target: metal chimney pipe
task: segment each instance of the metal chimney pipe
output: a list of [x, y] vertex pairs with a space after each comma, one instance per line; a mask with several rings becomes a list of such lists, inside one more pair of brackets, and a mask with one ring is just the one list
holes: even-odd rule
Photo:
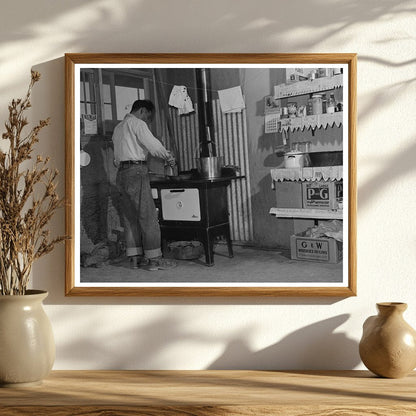
[[214, 136], [213, 124], [212, 101], [210, 69], [208, 68], [196, 68], [195, 70], [197, 91], [198, 116], [199, 132], [200, 156], [203, 157], [216, 156], [216, 147], [212, 145], [211, 140]]

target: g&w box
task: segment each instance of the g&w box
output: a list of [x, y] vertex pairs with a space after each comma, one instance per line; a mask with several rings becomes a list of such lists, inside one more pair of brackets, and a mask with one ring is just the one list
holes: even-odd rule
[[343, 250], [342, 243], [334, 239], [335, 238], [323, 237], [315, 238], [304, 235], [303, 233], [290, 236], [291, 250], [291, 258], [296, 260], [313, 261], [331, 263], [339, 263], [343, 257]]

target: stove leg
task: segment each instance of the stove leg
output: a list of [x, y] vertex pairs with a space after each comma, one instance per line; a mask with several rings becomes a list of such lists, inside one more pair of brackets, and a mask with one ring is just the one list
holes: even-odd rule
[[214, 244], [213, 243], [213, 239], [211, 238], [209, 230], [206, 230], [204, 237], [202, 242], [204, 247], [206, 260], [206, 265], [208, 266], [212, 266], [214, 265], [214, 261], [213, 256], [214, 258], [213, 248]]
[[225, 235], [226, 240], [228, 249], [228, 254], [229, 258], [233, 258], [233, 251], [231, 238], [230, 231], [229, 227], [227, 227]]

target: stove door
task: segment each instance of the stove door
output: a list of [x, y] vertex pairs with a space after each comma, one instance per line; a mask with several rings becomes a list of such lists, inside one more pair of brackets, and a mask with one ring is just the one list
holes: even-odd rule
[[199, 190], [195, 188], [183, 189], [161, 189], [160, 193], [161, 195], [161, 200], [162, 218], [166, 221], [201, 221], [201, 215], [199, 195]]

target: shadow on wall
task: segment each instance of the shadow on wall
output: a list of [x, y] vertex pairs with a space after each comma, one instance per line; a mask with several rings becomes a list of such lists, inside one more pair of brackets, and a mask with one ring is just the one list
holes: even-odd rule
[[358, 191], [358, 198], [360, 202], [360, 206], [365, 207], [379, 194], [393, 182], [397, 182], [405, 175], [415, 170], [416, 144], [416, 136], [413, 145], [407, 148], [402, 150], [395, 155], [392, 155], [368, 181], [361, 186]]
[[246, 340], [241, 338], [230, 341], [221, 356], [210, 365], [207, 369], [268, 369], [272, 368], [280, 370], [295, 369], [311, 370], [340, 369], [351, 369], [360, 363], [357, 342], [349, 338], [343, 333], [335, 333], [336, 328], [348, 320], [349, 314], [343, 314], [318, 322], [295, 331], [273, 345], [258, 351], [251, 350]]
[[[61, 345], [57, 344], [58, 358], [61, 363], [67, 363], [78, 362], [81, 368], [89, 368], [93, 365], [100, 369], [149, 369], [159, 364], [163, 359], [164, 350], [168, 350], [168, 346], [173, 346], [178, 343], [195, 340], [202, 342], [212, 342], [202, 333], [190, 333], [179, 328], [180, 322], [170, 314], [159, 318], [151, 320], [143, 326], [139, 326], [141, 317], [137, 316], [138, 327], [134, 328], [123, 326], [122, 322], [114, 323], [118, 329], [109, 337], [105, 332], [105, 328], [100, 328], [102, 324], [99, 316], [94, 325], [94, 316], [90, 316], [89, 322], [79, 322], [86, 327], [78, 328], [79, 332], [78, 336], [72, 337], [71, 342]], [[63, 322], [68, 321], [68, 316], [61, 315], [57, 320]], [[111, 320], [107, 325], [112, 325]]]
[[[272, 0], [263, 1], [261, 8], [254, 2], [244, 2], [244, 7], [236, 7], [234, 3], [219, 1], [186, 3], [186, 13], [193, 19], [184, 19], [184, 12], [180, 1], [177, 7], [165, 7], [163, 0], [155, 0], [150, 4], [133, 0], [124, 0], [116, 4], [107, 0], [91, 0], [87, 3], [82, 0], [72, 0], [68, 2], [52, 2], [48, 0], [39, 0], [34, 7], [20, 7], [19, 2], [10, 2], [0, 18], [0, 63], [7, 76], [4, 84], [0, 84], [0, 96], [4, 96], [13, 87], [19, 85], [15, 65], [19, 61], [19, 68], [28, 67], [39, 62], [39, 56], [59, 56], [64, 52], [131, 52], [132, 39], [140, 38], [140, 52], [188, 52], [197, 51], [204, 52], [255, 51], [259, 49], [259, 39], [263, 39], [265, 45], [272, 45], [273, 51], [290, 52], [305, 52], [319, 49], [321, 43], [338, 35], [350, 28], [398, 15], [415, 12], [411, 0], [392, 0], [338, 2], [334, 8], [319, 0], [310, 0], [306, 7], [303, 0], [286, 1], [284, 8]], [[175, 36], [166, 37], [164, 31], [154, 30], [158, 26], [165, 26], [167, 22], [179, 22], [182, 32]], [[297, 36], [293, 34], [300, 29], [309, 32], [308, 36]], [[31, 46], [27, 53], [22, 53], [28, 41]], [[221, 36], [213, 37], [212, 32], [217, 32]], [[211, 22], [205, 25], [200, 22]], [[183, 36], [186, 41], [181, 42]]]
[[[76, 362], [83, 369], [99, 368], [104, 369], [149, 369], [163, 366], [165, 362], [167, 367], [172, 366], [172, 355], [194, 343], [198, 343], [198, 355], [207, 348], [207, 354], [213, 353], [211, 345], [220, 343], [226, 346], [223, 353], [205, 368], [210, 370], [229, 369], [277, 370], [352, 369], [360, 363], [357, 342], [349, 338], [343, 332], [335, 333], [336, 329], [349, 319], [349, 314], [343, 314], [318, 322], [295, 331], [278, 342], [261, 350], [255, 351], [249, 348], [250, 328], [243, 329], [245, 335], [231, 340], [221, 339], [205, 331], [198, 331], [184, 327], [181, 319], [169, 313], [140, 325], [141, 316], [137, 315], [137, 326], [133, 328], [129, 325], [123, 327], [123, 321], [117, 322], [117, 330], [109, 337], [107, 328], [102, 327], [102, 317], [98, 314], [92, 314], [89, 320], [77, 320], [70, 314], [63, 311], [57, 313], [56, 319], [61, 323], [60, 327], [72, 333], [71, 342], [65, 343], [64, 336], [57, 336], [57, 349], [61, 366], [65, 366], [67, 362]], [[186, 359], [190, 368], [201, 360], [196, 355], [187, 357], [179, 356], [177, 360]], [[111, 319], [107, 321], [108, 327], [112, 327]], [[175, 365], [181, 365], [178, 360]], [[82, 314], [82, 309], [77, 312]]]
[[[276, 50], [290, 48], [294, 51], [300, 50], [304, 51], [317, 46], [317, 42], [341, 32], [350, 26], [375, 21], [382, 16], [413, 12], [412, 3], [408, 0], [379, 0], [375, 2], [365, 2], [357, 0], [346, 2], [339, 2], [333, 8], [329, 8], [327, 3], [317, 0], [309, 0], [305, 14], [298, 12], [306, 9], [303, 0], [294, 0], [280, 8], [273, 0], [264, 1], [261, 8], [254, 2], [245, 2], [244, 7], [236, 7], [234, 3], [217, 0], [209, 2], [192, 2], [187, 5], [187, 13], [193, 19], [184, 19], [182, 7], [165, 7], [164, 0], [156, 0], [149, 4], [132, 0], [123, 0], [114, 7], [114, 2], [102, 0], [91, 0], [86, 7], [84, 0], [73, 0], [69, 2], [50, 2], [50, 0], [39, 0], [35, 8], [21, 8], [18, 3], [10, 3], [3, 15], [1, 27], [1, 38], [3, 43], [16, 41], [16, 23], [12, 16], [19, 16], [19, 27], [25, 29], [19, 31], [19, 40], [33, 40], [49, 33], [52, 27], [60, 25], [59, 30], [66, 35], [51, 40], [57, 49], [68, 48], [72, 50], [80, 44], [88, 47], [101, 45], [104, 38], [108, 47], [119, 46], [112, 51], [123, 52], [123, 44], [131, 53], [131, 47], [127, 41], [140, 25], [140, 45], [164, 45], [164, 50], [172, 50], [168, 41], [177, 43], [175, 36], [167, 38], [163, 31], [154, 30], [156, 21], [179, 22], [185, 33], [200, 33], [195, 39], [195, 44], [202, 53], [206, 48], [210, 51], [240, 49], [242, 45], [241, 36], [247, 33], [243, 46], [245, 50], [258, 50], [258, 39], [275, 41]], [[294, 18], [298, 27], [312, 30], [319, 29], [315, 36], [299, 37], [297, 45], [295, 36], [291, 36]], [[226, 29], [227, 41], [221, 38], [214, 44], [213, 31], [220, 31]], [[208, 25], [201, 25], [200, 21], [213, 23]], [[117, 33], [117, 36], [109, 36], [109, 32]], [[291, 39], [284, 38], [284, 33]], [[75, 19], [78, 25], [73, 25]]]
[[[372, 119], [374, 112], [378, 112], [392, 104], [392, 96], [398, 102], [404, 94], [405, 95], [416, 81], [416, 76], [413, 76], [396, 83], [390, 84], [388, 88], [384, 87], [371, 91], [371, 100], [369, 100], [365, 106], [359, 106], [358, 125], [359, 125]], [[385, 60], [380, 60], [379, 58], [370, 56], [364, 56], [358, 55], [358, 63], [362, 66], [364, 62], [368, 62], [374, 65], [386, 65], [390, 70], [394, 70], [398, 68], [409, 68], [409, 74], [413, 74], [416, 72], [412, 70], [415, 64], [416, 59], [398, 63], [396, 62]]]

